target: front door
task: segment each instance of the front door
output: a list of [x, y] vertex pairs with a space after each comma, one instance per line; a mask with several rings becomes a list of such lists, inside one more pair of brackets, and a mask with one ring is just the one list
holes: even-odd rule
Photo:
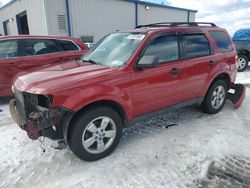
[[134, 116], [138, 116], [150, 112], [156, 111], [175, 104], [179, 103], [181, 100], [183, 84], [183, 78], [184, 76], [183, 71], [184, 65], [179, 59], [179, 51], [178, 36], [175, 34], [166, 34], [153, 38], [141, 56], [150, 55], [158, 57], [160, 62], [159, 66], [155, 68], [146, 68], [142, 70], [135, 70], [132, 74], [132, 87], [134, 110]]
[[61, 60], [61, 55], [59, 47], [55, 40], [51, 39], [42, 39], [30, 38], [28, 39], [22, 39], [21, 42], [22, 49], [21, 50], [21, 55], [22, 57], [20, 62], [17, 66], [24, 72], [28, 71], [29, 72], [34, 70], [38, 67], [41, 67], [46, 66], [52, 64], [56, 62], [60, 62]]

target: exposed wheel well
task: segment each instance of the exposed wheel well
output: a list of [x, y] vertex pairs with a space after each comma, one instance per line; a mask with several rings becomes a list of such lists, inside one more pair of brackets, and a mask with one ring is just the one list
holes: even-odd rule
[[237, 51], [238, 55], [243, 55], [247, 56], [247, 57], [250, 61], [250, 52], [249, 51], [245, 49], [242, 49]]
[[67, 142], [69, 138], [68, 136], [71, 134], [69, 134], [71, 125], [72, 125], [77, 118], [78, 117], [82, 114], [88, 110], [98, 107], [109, 107], [116, 111], [120, 116], [122, 120], [123, 124], [123, 126], [125, 126], [127, 121], [127, 117], [125, 112], [124, 110], [120, 104], [116, 102], [108, 100], [100, 100], [102, 101], [97, 101], [87, 105], [74, 114], [74, 115], [71, 119], [66, 131], [67, 131]]
[[[207, 89], [206, 94], [205, 92], [204, 101], [205, 99], [205, 98], [209, 90], [209, 89], [213, 84], [215, 82], [218, 80], [225, 80], [228, 88], [229, 89], [231, 85], [230, 76], [228, 74], [224, 73], [220, 74], [211, 82], [211, 83]], [[202, 104], [204, 102], [203, 100]]]
[[230, 76], [228, 74], [224, 73], [221, 73], [223, 74], [218, 75], [213, 81], [210, 85], [210, 86], [216, 81], [220, 79], [221, 80], [225, 80], [227, 84], [228, 88], [230, 88], [231, 81], [230, 80]]
[[123, 121], [126, 121], [127, 117], [126, 119], [126, 114], [124, 110], [120, 104], [114, 101], [108, 100], [100, 100], [102, 101], [97, 101], [86, 106], [81, 109], [80, 112], [85, 111], [83, 110], [88, 110], [88, 109], [102, 106], [109, 107], [118, 112]]

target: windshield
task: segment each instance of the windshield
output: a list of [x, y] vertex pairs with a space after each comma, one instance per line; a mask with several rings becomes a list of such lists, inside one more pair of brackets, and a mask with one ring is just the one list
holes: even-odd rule
[[145, 37], [145, 33], [114, 33], [109, 35], [101, 41], [87, 53], [82, 57], [82, 61], [108, 66], [113, 66], [117, 67], [122, 66], [127, 63], [127, 62], [139, 45], [144, 38]]

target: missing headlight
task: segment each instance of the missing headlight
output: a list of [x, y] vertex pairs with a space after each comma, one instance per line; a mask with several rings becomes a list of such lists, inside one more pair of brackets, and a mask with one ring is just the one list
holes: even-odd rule
[[49, 108], [51, 105], [53, 99], [52, 96], [38, 95], [37, 96], [37, 100], [38, 98], [37, 105], [42, 107]]

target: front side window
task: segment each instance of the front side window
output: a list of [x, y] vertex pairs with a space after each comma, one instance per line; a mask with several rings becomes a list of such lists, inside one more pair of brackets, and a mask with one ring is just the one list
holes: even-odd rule
[[144, 53], [144, 56], [148, 55], [149, 56], [156, 56], [162, 63], [165, 62], [173, 61], [179, 59], [179, 53], [178, 40], [176, 35], [169, 35], [165, 36], [161, 36], [151, 41], [149, 45]]
[[57, 44], [54, 40], [46, 39], [23, 39], [22, 42], [22, 56], [28, 56], [39, 55], [48, 54], [52, 53], [59, 52], [59, 48]]
[[18, 40], [9, 40], [5, 41], [0, 41], [0, 59], [10, 58], [17, 57], [18, 46], [17, 41]]
[[232, 45], [229, 39], [223, 31], [210, 31], [210, 33], [212, 37], [215, 41], [218, 47], [222, 53], [225, 52], [231, 52], [233, 49]]
[[109, 35], [103, 39], [88, 52], [82, 58], [83, 61], [86, 62], [94, 63], [107, 66], [111, 66], [118, 67], [122, 66], [127, 63], [129, 59], [133, 54], [137, 48], [144, 38], [145, 37], [145, 33], [114, 33]]
[[204, 34], [192, 34], [188, 35], [183, 35], [183, 57], [185, 58], [189, 58], [205, 56], [210, 55], [210, 46], [208, 41]]

